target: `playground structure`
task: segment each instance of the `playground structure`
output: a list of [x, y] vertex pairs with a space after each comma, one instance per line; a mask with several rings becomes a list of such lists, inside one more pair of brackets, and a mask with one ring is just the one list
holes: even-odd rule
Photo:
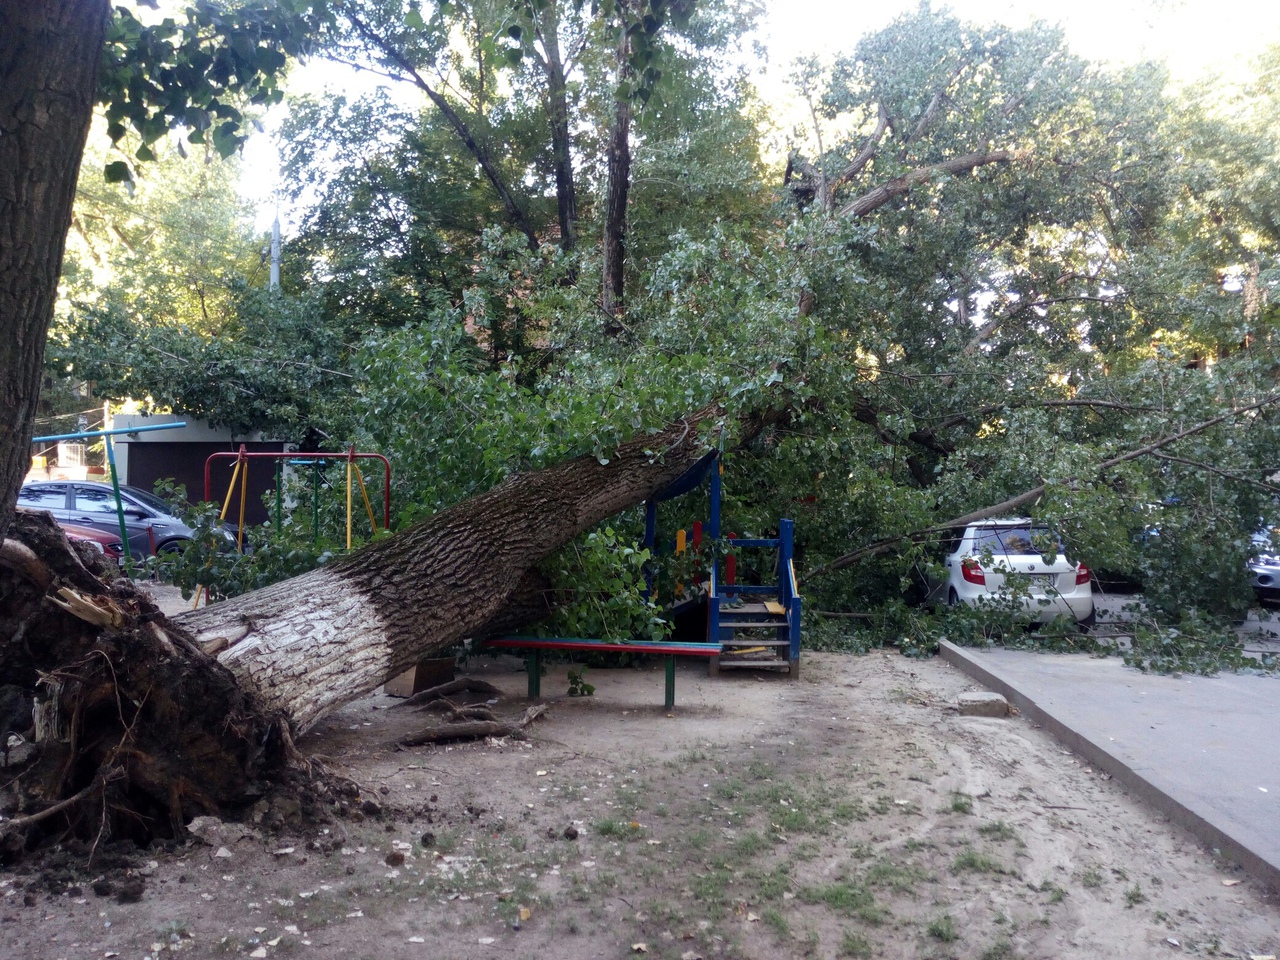
[[[677, 530], [675, 540], [667, 545], [668, 552], [679, 557], [692, 550], [701, 553], [705, 533], [711, 544], [706, 552], [704, 577], [695, 575], [691, 588], [677, 587], [680, 598], [667, 609], [672, 618], [697, 622], [701, 638], [666, 642], [616, 642], [593, 639], [508, 636], [487, 639], [482, 646], [492, 649], [527, 650], [528, 697], [540, 697], [543, 653], [550, 650], [601, 653], [659, 654], [665, 657], [665, 707], [674, 707], [675, 656], [706, 656], [712, 676], [727, 668], [783, 670], [792, 678], [798, 677], [801, 636], [801, 602], [794, 567], [794, 521], [781, 518], [777, 538], [721, 538], [721, 496], [723, 466], [719, 454], [713, 451], [697, 463], [676, 482], [646, 502], [645, 545], [656, 557], [658, 504], [694, 490], [709, 480], [709, 521]], [[776, 581], [747, 585], [737, 582], [737, 551], [748, 549], [776, 550]], [[655, 596], [652, 568], [647, 575], [647, 596]]]
[[356, 452], [353, 444], [344, 453], [248, 452], [243, 443], [237, 452], [221, 452], [210, 455], [205, 461], [204, 482], [204, 500], [211, 501], [211, 469], [216, 460], [234, 460], [231, 481], [218, 518], [224, 521], [239, 483], [240, 532], [238, 536], [238, 546], [242, 546], [245, 510], [248, 497], [247, 477], [250, 461], [260, 459], [273, 460], [275, 469], [275, 501], [274, 524], [277, 535], [282, 530], [283, 504], [283, 469], [285, 465], [311, 465], [313, 533], [317, 543], [319, 538], [319, 501], [320, 471], [331, 462], [345, 462], [346, 469], [346, 549], [351, 549], [353, 542], [353, 492], [357, 484], [374, 534], [380, 531], [358, 462], [364, 458], [382, 461], [384, 477], [382, 530], [390, 529], [391, 467], [388, 459], [382, 454]]

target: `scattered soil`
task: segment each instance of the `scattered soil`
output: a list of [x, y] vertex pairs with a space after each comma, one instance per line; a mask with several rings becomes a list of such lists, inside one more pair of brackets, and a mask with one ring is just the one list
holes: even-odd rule
[[[1280, 953], [1280, 910], [1274, 897], [1023, 719], [961, 718], [952, 705], [973, 684], [947, 664], [876, 652], [862, 657], [806, 653], [801, 680], [737, 673], [708, 679], [701, 663], [680, 668], [674, 714], [662, 710], [662, 665], [587, 671], [596, 696], [568, 699], [565, 666], [552, 667], [542, 684], [552, 708], [526, 738], [397, 749], [395, 742], [440, 719], [378, 694], [348, 706], [304, 737], [299, 749], [360, 789], [323, 794], [327, 821], [303, 820], [297, 804], [279, 798], [244, 825], [203, 824], [201, 841], [144, 850], [122, 863], [117, 847], [67, 850], [0, 876], [0, 955], [35, 958], [147, 957], [161, 954], [402, 958], [713, 958], [839, 957], [970, 958], [1164, 957], [1181, 952], [1234, 957]], [[473, 660], [467, 671], [503, 690], [492, 711], [508, 718], [524, 711], [522, 662], [506, 658]]]

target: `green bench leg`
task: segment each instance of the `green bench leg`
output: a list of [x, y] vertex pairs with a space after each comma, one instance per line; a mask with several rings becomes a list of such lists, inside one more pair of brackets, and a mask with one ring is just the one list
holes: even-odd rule
[[674, 708], [675, 698], [675, 657], [672, 653], [665, 656], [665, 707], [669, 710]]
[[535, 699], [540, 697], [540, 685], [542, 669], [542, 650], [535, 650], [526, 656], [526, 669], [528, 676], [528, 699]]

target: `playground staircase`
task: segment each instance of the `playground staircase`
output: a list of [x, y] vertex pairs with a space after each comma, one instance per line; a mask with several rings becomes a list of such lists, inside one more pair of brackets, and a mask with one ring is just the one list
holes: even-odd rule
[[732, 540], [734, 550], [759, 548], [777, 551], [777, 583], [761, 585], [740, 585], [721, 580], [713, 567], [708, 598], [708, 640], [721, 642], [721, 656], [709, 660], [712, 675], [721, 669], [738, 668], [782, 670], [794, 677], [798, 676], [799, 664], [801, 603], [795, 579], [792, 551], [794, 521], [782, 519], [778, 538]]

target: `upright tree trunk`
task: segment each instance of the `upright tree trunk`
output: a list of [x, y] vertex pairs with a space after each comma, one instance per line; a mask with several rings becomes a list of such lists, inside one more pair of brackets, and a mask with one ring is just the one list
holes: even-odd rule
[[[610, 332], [617, 332], [616, 320], [622, 310], [625, 287], [625, 249], [626, 213], [630, 182], [631, 161], [629, 139], [633, 111], [630, 95], [616, 96], [614, 117], [610, 132], [607, 157], [607, 190], [603, 242], [602, 308], [611, 319]], [[619, 42], [617, 78], [620, 87], [631, 79], [632, 75], [629, 59], [629, 41], [625, 33]]]
[[0, 0], [0, 542], [8, 528], [18, 491], [29, 466], [29, 444], [38, 399], [46, 335], [52, 316], [82, 154], [92, 114], [99, 60], [110, 8], [105, 0]]
[[657, 435], [643, 436], [622, 446], [606, 465], [586, 456], [532, 473], [514, 475], [493, 489], [331, 565], [275, 585], [177, 617], [206, 649], [222, 647], [218, 660], [236, 675], [242, 688], [254, 692], [268, 710], [289, 717], [296, 732], [304, 731], [326, 714], [402, 672], [426, 654], [481, 632], [529, 582], [533, 566], [592, 525], [646, 499], [678, 478], [706, 451], [698, 426], [717, 412], [709, 408]]
[[567, 252], [574, 250], [577, 243], [577, 221], [576, 198], [571, 148], [566, 74], [559, 43], [559, 19], [555, 3], [549, 4], [539, 31], [546, 58], [544, 64], [548, 86], [548, 109], [551, 131], [561, 249]]

